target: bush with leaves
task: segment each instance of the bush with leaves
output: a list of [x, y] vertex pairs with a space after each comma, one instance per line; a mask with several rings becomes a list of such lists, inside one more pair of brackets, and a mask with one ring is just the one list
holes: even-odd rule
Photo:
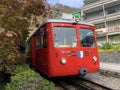
[[[30, 25], [34, 24], [36, 24], [31, 22], [33, 22], [33, 18], [32, 16], [36, 17], [37, 16], [44, 18], [45, 18], [46, 12], [47, 11], [46, 4], [44, 0], [0, 0], [0, 29], [1, 27], [5, 30], [1, 33], [0, 31], [0, 71], [5, 71], [9, 73], [12, 73], [14, 71], [15, 65], [16, 67], [19, 63], [19, 60], [26, 60], [26, 55], [21, 53], [20, 48], [21, 44], [23, 47], [25, 44], [26, 39], [30, 30]], [[23, 50], [22, 52], [24, 52]]]
[[15, 40], [17, 37], [16, 33], [15, 33], [12, 31], [8, 31], [6, 32], [2, 32], [0, 35], [0, 71], [4, 71], [8, 72], [12, 74], [14, 72], [12, 72], [15, 66], [15, 64], [16, 66], [19, 60], [21, 61], [21, 58], [25, 58], [26, 56], [22, 54], [19, 54], [21, 53], [17, 50], [17, 46], [15, 42], [17, 41]]
[[107, 49], [112, 49], [112, 44], [111, 44], [108, 42], [107, 42], [103, 44], [103, 48], [101, 48], [106, 50]]
[[10, 83], [7, 84], [5, 88], [7, 89], [5, 90], [53, 90], [54, 86], [55, 85], [51, 82], [47, 80], [42, 77], [37, 73], [29, 68], [29, 65], [24, 64], [26, 65], [17, 66], [16, 70], [15, 71], [16, 74], [15, 75], [11, 77], [11, 79]]

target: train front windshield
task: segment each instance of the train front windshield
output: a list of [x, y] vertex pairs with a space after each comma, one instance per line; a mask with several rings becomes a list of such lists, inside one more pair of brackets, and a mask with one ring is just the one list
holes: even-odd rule
[[81, 46], [86, 47], [94, 47], [95, 45], [94, 34], [93, 30], [89, 29], [87, 29], [81, 28], [79, 31], [80, 38], [80, 42]]
[[53, 32], [54, 36], [53, 34], [54, 38], [54, 47], [77, 47], [77, 42], [76, 33], [76, 29], [72, 27], [54, 27]]
[[[77, 42], [76, 29], [72, 27], [54, 27], [53, 29], [54, 43], [54, 47], [77, 47], [79, 42], [78, 40]], [[83, 47], [95, 47], [94, 32], [94, 31], [90, 29], [80, 28], [79, 30], [79, 34], [78, 34], [80, 38], [79, 41], [80, 39], [80, 45]]]

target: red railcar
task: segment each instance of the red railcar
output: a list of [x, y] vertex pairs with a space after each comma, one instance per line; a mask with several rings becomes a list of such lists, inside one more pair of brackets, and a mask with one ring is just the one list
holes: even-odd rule
[[97, 47], [96, 38], [95, 28], [94, 25], [86, 23], [80, 22], [76, 23], [72, 21], [60, 20], [49, 20], [47, 21], [39, 27], [39, 29], [34, 32], [29, 39], [30, 42], [31, 40], [31, 55], [32, 53], [31, 61], [31, 65], [35, 67], [42, 72], [50, 77], [62, 76], [79, 75], [84, 75], [88, 73], [94, 72], [98, 70], [99, 70], [99, 60]]

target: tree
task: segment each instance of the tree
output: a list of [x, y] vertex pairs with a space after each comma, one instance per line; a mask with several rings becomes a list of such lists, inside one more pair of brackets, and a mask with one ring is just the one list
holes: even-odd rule
[[32, 16], [39, 16], [43, 18], [45, 18], [47, 11], [47, 10], [49, 7], [49, 5], [42, 0], [9, 0], [0, 0], [0, 14], [1, 12], [0, 19], [0, 26], [5, 29], [4, 30], [1, 34], [0, 32], [0, 70], [3, 70], [12, 73], [12, 72], [17, 63], [19, 65], [21, 60], [25, 60], [26, 58], [25, 54], [22, 54], [21, 51], [21, 45], [24, 46], [25, 44], [26, 37], [28, 36], [30, 24], [30, 21], [33, 19]]

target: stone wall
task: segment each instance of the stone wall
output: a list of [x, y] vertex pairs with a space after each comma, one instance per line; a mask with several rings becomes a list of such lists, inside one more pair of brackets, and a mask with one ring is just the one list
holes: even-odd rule
[[103, 52], [105, 53], [99, 53], [99, 57], [101, 62], [109, 62], [116, 63], [120, 63], [120, 52], [116, 51], [109, 53]]

